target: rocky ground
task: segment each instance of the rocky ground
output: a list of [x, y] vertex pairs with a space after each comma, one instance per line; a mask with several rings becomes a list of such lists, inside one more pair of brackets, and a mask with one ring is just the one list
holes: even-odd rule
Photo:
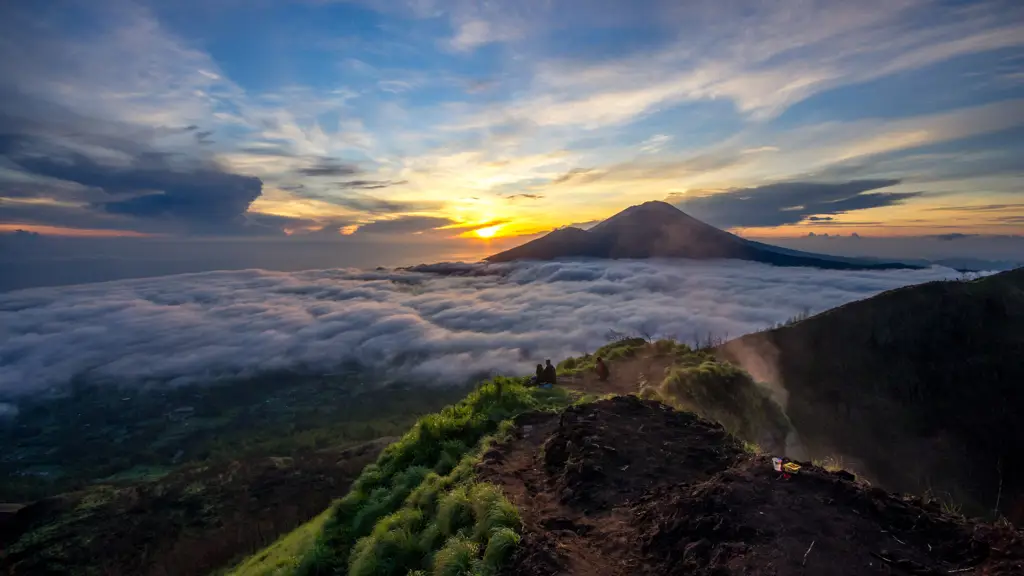
[[573, 407], [558, 415], [525, 415], [518, 420], [515, 439], [488, 452], [479, 467], [481, 478], [500, 485], [521, 510], [525, 527], [523, 542], [505, 573], [528, 575], [574, 574], [791, 575], [825, 574], [845, 576], [879, 574], [931, 576], [959, 574], [995, 576], [1024, 574], [1024, 535], [1008, 524], [985, 524], [943, 512], [937, 505], [891, 494], [858, 481], [848, 472], [830, 472], [807, 464], [798, 474], [785, 479], [771, 467], [770, 456], [749, 454], [717, 424], [636, 397], [624, 396]]

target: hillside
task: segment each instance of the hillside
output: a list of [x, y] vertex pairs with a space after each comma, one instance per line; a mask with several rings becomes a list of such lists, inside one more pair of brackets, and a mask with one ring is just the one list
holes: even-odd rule
[[668, 203], [653, 201], [630, 207], [587, 230], [570, 227], [556, 230], [542, 237], [485, 259], [491, 262], [505, 262], [519, 260], [549, 260], [563, 258], [639, 259], [652, 258], [734, 259], [752, 261], [781, 266], [803, 266], [833, 269], [869, 269], [916, 268], [909, 265], [829, 256], [800, 252], [746, 240], [693, 218]]
[[256, 458], [204, 466], [192, 466], [149, 482], [103, 484], [37, 501], [4, 514], [0, 507], [0, 573], [33, 575], [62, 574], [101, 574], [105, 576], [128, 576], [209, 573], [273, 542], [278, 535], [290, 531], [329, 506], [333, 498], [341, 497], [366, 465], [372, 462], [393, 437], [342, 450], [295, 453], [288, 457]]
[[[1012, 575], [1024, 571], [1024, 535], [1003, 520], [992, 525], [967, 519], [934, 497], [912, 498], [873, 488], [849, 472], [802, 462], [802, 470], [788, 479], [774, 471], [769, 456], [748, 440], [761, 437], [777, 443], [790, 425], [764, 390], [740, 369], [676, 342], [624, 339], [595, 351], [612, 364], [612, 379], [603, 383], [594, 374], [594, 354], [569, 359], [559, 364], [559, 387], [549, 391], [523, 386], [524, 380], [499, 379], [485, 384], [460, 403], [422, 421], [363, 472], [350, 493], [322, 517], [240, 565], [230, 576], [345, 574], [350, 575], [456, 575], [651, 574], [682, 573], [702, 575], [759, 574], [939, 574]], [[726, 426], [685, 410], [725, 417]], [[310, 544], [309, 531], [320, 532]], [[593, 394], [612, 393], [602, 400]]]
[[757, 378], [789, 393], [786, 411], [810, 456], [840, 455], [889, 489], [920, 493], [928, 491], [945, 500], [958, 502], [971, 514], [998, 512], [1024, 521], [1024, 459], [1019, 458], [1024, 441], [1024, 287], [1024, 268], [969, 282], [936, 282], [899, 289], [828, 311], [792, 325], [741, 337], [720, 347], [718, 356], [743, 366]]
[[572, 407], [557, 415], [527, 415], [519, 418], [511, 440], [486, 453], [478, 468], [479, 480], [497, 484], [521, 512], [522, 543], [500, 573], [504, 575], [607, 575], [612, 576], [682, 574], [699, 576], [754, 575], [792, 576], [811, 574], [846, 576], [877, 574], [936, 575], [954, 573], [996, 576], [1018, 574], [1024, 569], [1024, 535], [1005, 524], [995, 526], [964, 520], [919, 499], [901, 497], [860, 483], [849, 472], [830, 472], [809, 464], [787, 480], [773, 469], [769, 456], [751, 454], [717, 424], [654, 402], [623, 396]]

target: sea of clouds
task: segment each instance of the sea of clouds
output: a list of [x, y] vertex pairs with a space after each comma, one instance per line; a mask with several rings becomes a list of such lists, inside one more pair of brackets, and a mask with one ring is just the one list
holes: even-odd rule
[[483, 264], [425, 267], [429, 271], [336, 269], [285, 273], [256, 270], [203, 273], [55, 288], [43, 288], [0, 294], [0, 396], [13, 397], [34, 392], [60, 390], [74, 378], [101, 382], [182, 384], [249, 376], [276, 370], [327, 372], [352, 359], [397, 376], [420, 377], [436, 383], [458, 382], [484, 371], [526, 375], [544, 358], [558, 359], [592, 350], [607, 342], [609, 331], [693, 340], [696, 336], [736, 337], [808, 311], [817, 312], [901, 286], [958, 276], [946, 268], [886, 271], [832, 271], [807, 268], [783, 268], [738, 261], [696, 261], [692, 260]]

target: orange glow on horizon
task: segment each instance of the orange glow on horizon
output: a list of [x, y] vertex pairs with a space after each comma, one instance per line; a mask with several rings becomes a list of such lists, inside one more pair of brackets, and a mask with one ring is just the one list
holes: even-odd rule
[[82, 229], [42, 225], [8, 224], [0, 224], [0, 232], [14, 232], [18, 230], [22, 230], [26, 232], [32, 232], [47, 236], [54, 236], [88, 238], [117, 237], [154, 237], [159, 235], [123, 230], [91, 229]]

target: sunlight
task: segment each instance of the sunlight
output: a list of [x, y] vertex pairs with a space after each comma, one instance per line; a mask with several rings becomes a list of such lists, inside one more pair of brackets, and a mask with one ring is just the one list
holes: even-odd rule
[[494, 237], [503, 226], [502, 224], [496, 225], [478, 229], [473, 231], [475, 235], [481, 238], [489, 239]]

